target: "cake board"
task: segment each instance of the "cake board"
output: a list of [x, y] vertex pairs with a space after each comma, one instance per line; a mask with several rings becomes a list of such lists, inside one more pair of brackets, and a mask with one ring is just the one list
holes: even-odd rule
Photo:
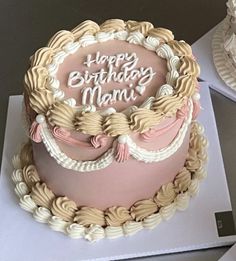
[[235, 261], [236, 259], [236, 244], [230, 248], [219, 260], [220, 261]]
[[[14, 193], [14, 185], [10, 178], [13, 168], [11, 163], [11, 159], [25, 138], [25, 134], [21, 127], [21, 112], [22, 96], [12, 96], [9, 100], [9, 104], [2, 164], [0, 183], [0, 214], [2, 212], [0, 226], [0, 242], [1, 248], [0, 255], [0, 259], [5, 261], [22, 260], [48, 261], [53, 260], [69, 260], [73, 261], [80, 260], [112, 260], [145, 256], [156, 255], [201, 249], [220, 246], [229, 245], [236, 241], [236, 237], [233, 232], [227, 236], [218, 236], [215, 213], [230, 213], [232, 211], [222, 158], [218, 137], [215, 120], [208, 87], [207, 83], [201, 83], [201, 99], [203, 110], [198, 120], [205, 126], [205, 134], [210, 142], [209, 153], [208, 176], [200, 185], [200, 192], [198, 196], [190, 200], [189, 208], [183, 212], [178, 212], [168, 221], [163, 222], [157, 226], [154, 230], [143, 230], [132, 236], [112, 240], [104, 239], [95, 243], [91, 243], [81, 239], [72, 239], [58, 232], [52, 230], [44, 224], [37, 223], [31, 216], [31, 215], [20, 208], [17, 197]], [[221, 219], [221, 225], [225, 224]]]
[[233, 90], [224, 83], [224, 82], [220, 77], [216, 69], [213, 61], [212, 48], [212, 39], [214, 35], [215, 31], [219, 25], [220, 24], [218, 24], [194, 43], [193, 43], [191, 47], [192, 47], [193, 53], [197, 60], [201, 68], [201, 71], [200, 78], [205, 81], [209, 83], [210, 88], [211, 88], [227, 97], [228, 98], [236, 102], [236, 91]]

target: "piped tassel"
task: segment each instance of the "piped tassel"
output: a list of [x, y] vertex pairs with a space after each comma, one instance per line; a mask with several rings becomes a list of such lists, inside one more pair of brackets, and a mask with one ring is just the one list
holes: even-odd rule
[[125, 135], [121, 135], [120, 137], [119, 135], [117, 142], [118, 140], [118, 143], [116, 149], [116, 153], [115, 158], [117, 162], [123, 162], [129, 159], [130, 154], [129, 151], [129, 147], [127, 143], [127, 137]]
[[42, 115], [37, 115], [37, 116], [34, 122], [33, 122], [29, 131], [30, 137], [34, 142], [39, 143], [42, 141], [41, 133], [42, 129], [42, 124], [45, 120], [45, 117]]

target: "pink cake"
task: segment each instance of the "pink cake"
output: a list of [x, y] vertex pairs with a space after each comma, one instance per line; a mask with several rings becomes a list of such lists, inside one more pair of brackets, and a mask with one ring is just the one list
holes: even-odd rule
[[106, 237], [113, 238], [133, 234], [143, 228], [153, 228], [163, 220], [169, 219], [177, 210], [183, 210], [187, 208], [190, 197], [197, 194], [200, 180], [205, 177], [204, 164], [206, 157], [206, 140], [202, 135], [203, 129], [195, 120], [200, 110], [198, 77], [200, 70], [192, 54], [191, 48], [185, 41], [176, 41], [171, 31], [163, 28], [156, 28], [149, 22], [124, 21], [117, 19], [110, 19], [99, 25], [91, 21], [84, 22], [71, 31], [60, 31], [53, 36], [46, 47], [40, 49], [30, 58], [30, 67], [25, 76], [25, 89], [24, 93], [26, 117], [28, 128], [29, 142], [23, 146], [20, 154], [13, 159], [15, 170], [12, 177], [17, 186], [15, 190], [20, 199], [20, 206], [31, 213], [37, 221], [47, 223], [52, 229], [63, 232], [74, 238], [85, 238], [92, 241]]

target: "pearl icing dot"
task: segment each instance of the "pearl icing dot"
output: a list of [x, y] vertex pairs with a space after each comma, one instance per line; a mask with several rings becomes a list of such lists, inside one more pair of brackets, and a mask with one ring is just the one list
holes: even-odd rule
[[45, 120], [45, 119], [44, 115], [40, 114], [36, 116], [36, 122], [39, 123], [39, 124], [44, 122]]
[[121, 144], [125, 144], [127, 141], [127, 137], [123, 135], [122, 135], [118, 137], [118, 142]]
[[198, 92], [193, 95], [193, 100], [197, 101], [200, 100], [200, 94]]

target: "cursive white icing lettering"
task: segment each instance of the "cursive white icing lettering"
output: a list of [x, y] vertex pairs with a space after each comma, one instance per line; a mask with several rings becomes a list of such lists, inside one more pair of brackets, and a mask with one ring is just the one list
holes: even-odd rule
[[106, 106], [109, 104], [113, 104], [117, 102], [118, 101], [123, 101], [127, 102], [136, 100], [137, 96], [135, 96], [134, 89], [115, 89], [113, 90], [109, 93], [102, 94], [102, 87], [99, 85], [97, 85], [92, 88], [92, 87], [81, 88], [82, 98], [82, 105], [87, 105], [85, 104], [93, 105], [96, 100], [98, 107]]
[[[67, 86], [73, 88], [77, 88], [81, 87], [82, 99], [82, 104], [84, 105], [88, 104], [93, 105], [94, 101], [99, 107], [114, 103], [118, 101], [124, 101], [126, 102], [133, 101], [138, 97], [134, 94], [143, 95], [147, 86], [152, 80], [155, 74], [152, 67], [137, 67], [138, 59], [136, 53], [119, 53], [115, 55], [101, 55], [99, 51], [92, 55], [88, 54], [84, 63], [85, 66], [89, 67], [93, 64], [106, 64], [106, 69], [102, 68], [97, 71], [91, 72], [86, 70], [82, 73], [78, 71], [71, 72], [68, 77]], [[124, 88], [120, 89], [114, 89], [110, 92], [106, 93], [102, 93], [102, 85], [106, 84], [111, 82], [122, 83], [126, 83], [128, 89]], [[132, 81], [136, 81], [136, 85], [130, 82]], [[86, 87], [85, 85], [95, 86], [93, 87]]]

